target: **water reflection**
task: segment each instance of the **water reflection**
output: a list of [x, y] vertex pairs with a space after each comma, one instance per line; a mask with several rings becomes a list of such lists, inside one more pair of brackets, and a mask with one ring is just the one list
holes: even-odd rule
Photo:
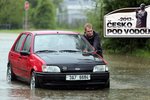
[[[108, 60], [110, 68], [111, 82], [112, 88], [117, 88], [121, 86], [122, 84], [122, 88], [143, 88], [141, 87], [149, 88], [150, 86], [149, 87], [150, 77], [150, 59], [148, 58], [136, 57], [132, 57], [120, 55], [107, 55], [106, 58]], [[117, 83], [121, 85], [116, 86], [115, 84]]]
[[19, 99], [34, 100], [42, 100], [40, 99], [45, 100], [108, 100], [108, 98], [109, 90], [83, 90], [77, 91], [79, 90], [57, 90], [41, 89], [37, 89], [33, 90], [27, 89], [10, 89], [10, 91], [8, 93], [8, 98], [11, 98], [11, 100], [15, 99]]

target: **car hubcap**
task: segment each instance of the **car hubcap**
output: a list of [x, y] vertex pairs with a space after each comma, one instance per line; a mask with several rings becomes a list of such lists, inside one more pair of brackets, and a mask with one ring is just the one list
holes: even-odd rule
[[33, 73], [32, 76], [30, 84], [30, 88], [33, 89], [35, 88], [35, 78]]

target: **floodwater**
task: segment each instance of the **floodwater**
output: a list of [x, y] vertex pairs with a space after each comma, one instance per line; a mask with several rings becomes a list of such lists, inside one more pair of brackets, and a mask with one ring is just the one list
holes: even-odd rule
[[44, 88], [32, 90], [30, 90], [29, 85], [25, 83], [18, 81], [13, 82], [9, 84], [6, 80], [6, 73], [7, 59], [8, 53], [14, 41], [18, 35], [19, 34], [8, 34], [0, 33], [0, 98], [3, 100], [55, 100], [149, 100], [150, 96], [150, 58], [133, 57], [120, 55], [104, 55], [105, 58], [108, 62], [110, 73], [110, 89], [90, 90], [81, 90], [73, 89], [75, 90], [63, 89], [48, 89]]

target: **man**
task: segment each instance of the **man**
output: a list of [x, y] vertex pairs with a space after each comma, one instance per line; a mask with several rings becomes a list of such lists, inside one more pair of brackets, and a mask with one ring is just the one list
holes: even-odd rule
[[94, 31], [93, 30], [92, 24], [88, 23], [87, 22], [84, 26], [84, 30], [85, 30], [84, 36], [88, 41], [95, 49], [100, 56], [103, 57], [102, 52], [101, 43], [100, 42], [100, 38], [98, 34], [99, 33], [97, 33]]
[[137, 19], [136, 23], [136, 27], [139, 28], [145, 27], [146, 28], [147, 14], [147, 12], [145, 10], [145, 4], [143, 2], [140, 6], [140, 10], [138, 11], [137, 9], [136, 13], [136, 17]]

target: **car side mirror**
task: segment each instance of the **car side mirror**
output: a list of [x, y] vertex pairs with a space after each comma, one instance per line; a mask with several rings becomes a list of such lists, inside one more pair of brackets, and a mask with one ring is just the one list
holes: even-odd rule
[[21, 55], [26, 56], [30, 55], [30, 52], [26, 51], [21, 51], [20, 53]]

